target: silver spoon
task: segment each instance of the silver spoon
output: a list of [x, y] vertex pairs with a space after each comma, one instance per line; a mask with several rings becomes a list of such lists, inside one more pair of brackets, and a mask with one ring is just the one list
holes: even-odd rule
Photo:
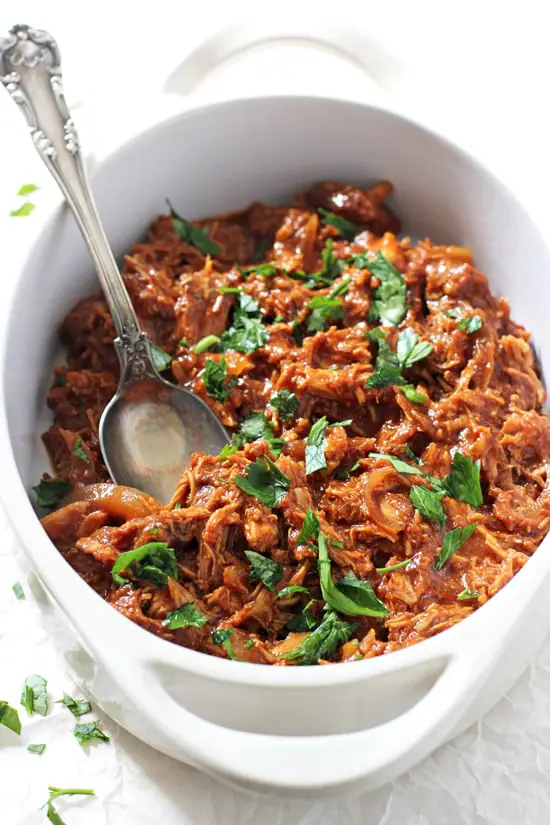
[[205, 403], [186, 389], [176, 387], [163, 379], [154, 367], [148, 337], [141, 329], [100, 221], [88, 182], [77, 133], [63, 95], [59, 50], [55, 41], [47, 32], [20, 25], [11, 28], [8, 38], [0, 38], [0, 79], [26, 118], [35, 147], [62, 191], [73, 213], [96, 266], [100, 282], [112, 316], [118, 337], [114, 341], [121, 368], [117, 392], [102, 414], [99, 426], [99, 436], [104, 459], [111, 476], [116, 483], [138, 488], [165, 503], [169, 501], [192, 452], [217, 453], [229, 441], [225, 429]]

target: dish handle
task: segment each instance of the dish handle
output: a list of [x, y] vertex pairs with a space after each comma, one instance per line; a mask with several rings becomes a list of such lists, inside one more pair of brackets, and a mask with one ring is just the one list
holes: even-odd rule
[[[447, 740], [476, 696], [490, 670], [495, 650], [490, 653], [482, 646], [484, 650], [460, 649], [454, 654], [439, 654], [431, 663], [440, 667], [435, 682], [409, 710], [376, 726], [354, 732], [304, 736], [266, 734], [231, 728], [205, 719], [189, 710], [181, 699], [176, 700], [165, 684], [165, 672], [160, 661], [127, 662], [118, 673], [129, 697], [151, 724], [165, 733], [173, 745], [168, 752], [231, 784], [261, 793], [277, 793], [298, 796], [371, 790], [407, 771]], [[405, 669], [395, 666], [391, 680], [407, 691], [411, 672], [411, 665]], [[374, 671], [358, 678], [357, 689], [368, 700], [370, 686], [379, 676]], [[326, 707], [326, 715], [331, 713], [330, 703], [338, 701], [339, 685], [334, 683]], [[269, 689], [257, 684], [256, 690], [264, 693], [265, 712], [270, 713]], [[337, 665], [343, 668], [368, 668], [373, 662]], [[288, 715], [293, 712], [292, 698], [289, 693], [283, 704]], [[235, 668], [257, 668], [262, 666], [234, 663]], [[426, 667], [425, 659], [412, 665], [412, 669]], [[223, 703], [223, 684], [219, 684], [218, 701]], [[242, 718], [246, 723], [247, 707], [243, 699]], [[315, 693], [317, 688], [313, 686], [300, 688]]]

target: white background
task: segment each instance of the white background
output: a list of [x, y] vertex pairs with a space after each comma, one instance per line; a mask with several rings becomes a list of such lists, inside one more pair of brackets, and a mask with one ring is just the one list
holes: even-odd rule
[[[327, 50], [291, 43], [258, 48], [214, 71], [196, 87], [197, 94], [216, 97], [298, 91], [370, 99], [380, 91], [472, 149], [512, 186], [529, 207], [543, 231], [550, 231], [546, 186], [550, 178], [548, 104], [550, 69], [545, 3], [441, 2], [295, 2], [272, 3], [156, 0], [147, 6], [106, 0], [91, 3], [23, 1], [0, 7], [0, 35], [18, 21], [49, 29], [59, 41], [63, 56], [67, 102], [81, 105], [73, 112], [88, 149], [95, 152], [122, 126], [138, 128], [147, 118], [147, 100], [161, 92], [175, 68], [196, 46], [226, 26], [257, 25], [268, 31], [328, 30], [363, 43], [370, 81], [359, 66], [335, 57]], [[95, 787], [97, 798], [58, 804], [68, 825], [386, 825], [547, 825], [550, 811], [550, 646], [549, 642], [510, 694], [482, 721], [393, 785], [363, 799], [304, 803], [256, 800], [240, 795], [156, 753], [105, 720], [112, 742], [84, 753], [71, 734], [74, 717], [57, 705], [49, 717], [25, 719], [21, 740], [0, 728], [0, 823], [8, 825], [38, 825], [46, 819], [37, 809], [47, 796], [47, 784]], [[24, 676], [36, 671], [49, 679], [51, 700], [74, 688], [40, 622], [41, 609], [14, 557], [15, 544], [0, 513], [0, 698], [17, 702]], [[55, 194], [26, 135], [20, 115], [4, 93], [0, 91], [0, 239], [2, 243], [2, 285], [9, 288], [15, 275], [8, 262], [31, 239], [41, 206]], [[23, 182], [42, 185], [36, 197], [37, 218], [3, 218], [20, 203], [15, 194]], [[15, 602], [10, 585], [19, 578], [24, 583], [27, 601]], [[24, 747], [31, 742], [48, 742], [44, 756], [29, 755]]]

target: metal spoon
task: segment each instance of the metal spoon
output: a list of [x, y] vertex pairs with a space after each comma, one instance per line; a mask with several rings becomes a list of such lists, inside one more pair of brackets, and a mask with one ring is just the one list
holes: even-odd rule
[[182, 471], [194, 451], [216, 453], [229, 441], [225, 429], [205, 403], [189, 391], [170, 384], [161, 377], [154, 366], [148, 337], [141, 329], [98, 216], [87, 178], [77, 133], [63, 95], [59, 50], [55, 41], [47, 32], [20, 25], [12, 27], [7, 38], [0, 39], [0, 79], [26, 118], [35, 147], [62, 191], [75, 217], [96, 266], [100, 282], [112, 316], [118, 337], [114, 341], [121, 369], [117, 392], [102, 414], [99, 426], [99, 438], [105, 462], [114, 482], [143, 490], [164, 503], [170, 500]]

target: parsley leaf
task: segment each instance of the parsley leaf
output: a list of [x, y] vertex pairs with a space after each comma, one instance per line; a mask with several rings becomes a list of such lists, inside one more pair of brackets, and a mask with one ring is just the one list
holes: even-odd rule
[[407, 559], [403, 561], [390, 566], [379, 568], [375, 568], [377, 574], [382, 575], [392, 572], [399, 569], [405, 568], [411, 563], [412, 559]]
[[445, 523], [447, 517], [443, 508], [441, 500], [443, 497], [444, 493], [431, 490], [426, 487], [418, 485], [414, 485], [411, 489], [409, 494], [409, 498], [414, 507], [427, 519], [434, 520], [441, 528]]
[[482, 327], [483, 323], [481, 317], [477, 315], [475, 315], [469, 318], [464, 318], [459, 321], [457, 328], [464, 331], [469, 335], [477, 331]]
[[446, 533], [444, 537], [442, 548], [437, 558], [435, 565], [435, 570], [440, 570], [443, 566], [463, 545], [471, 536], [477, 527], [476, 522], [463, 528], [458, 527]]
[[251, 274], [252, 274], [264, 277], [271, 277], [276, 274], [278, 267], [270, 262], [265, 262], [263, 263], [259, 263], [252, 266], [240, 269], [241, 273], [245, 278]]
[[175, 630], [180, 628], [195, 627], [200, 628], [208, 622], [208, 618], [198, 609], [194, 603], [190, 602], [167, 614], [162, 624], [170, 630]]
[[194, 345], [191, 348], [192, 352], [196, 354], [200, 354], [204, 352], [209, 349], [220, 341], [219, 336], [213, 335], [209, 335], [204, 337]]
[[16, 195], [23, 197], [36, 191], [40, 188], [36, 185], [31, 183], [32, 184], [26, 184], [22, 185]]
[[296, 395], [288, 390], [283, 388], [277, 393], [273, 395], [269, 403], [277, 412], [281, 421], [286, 421], [292, 419], [298, 410], [300, 402]]
[[349, 573], [335, 585], [331, 575], [331, 564], [328, 554], [327, 541], [324, 535], [320, 534], [318, 540], [318, 570], [323, 598], [330, 608], [349, 616], [385, 616], [389, 612], [382, 602], [377, 598], [369, 582], [358, 579], [353, 573]]
[[217, 361], [210, 359], [207, 360], [201, 375], [208, 395], [221, 403], [226, 401], [237, 381], [236, 377], [229, 377], [225, 358], [222, 354], [221, 360]]
[[246, 468], [246, 476], [237, 476], [233, 479], [236, 485], [245, 493], [255, 497], [267, 507], [272, 508], [278, 505], [290, 488], [290, 480], [267, 456], [263, 459], [258, 459]]
[[258, 301], [248, 294], [239, 289], [238, 302], [234, 312], [232, 326], [221, 335], [220, 344], [224, 350], [234, 350], [245, 354], [252, 352], [261, 347], [268, 341], [269, 334], [261, 319], [260, 307]]
[[360, 464], [360, 460], [358, 459], [353, 462], [353, 464], [347, 468], [339, 469], [335, 474], [335, 478], [340, 480], [344, 480], [348, 479], [353, 472], [359, 468]]
[[444, 487], [448, 495], [456, 499], [464, 501], [474, 507], [480, 507], [483, 503], [483, 499], [480, 481], [480, 461], [472, 462], [471, 458], [463, 456], [460, 452], [455, 452], [453, 459], [451, 472], [443, 482]]
[[398, 356], [391, 348], [387, 341], [383, 332], [380, 328], [376, 328], [368, 333], [368, 338], [379, 346], [373, 374], [367, 380], [365, 384], [366, 388], [380, 388], [397, 384], [403, 384], [404, 380], [401, 373], [401, 368]]
[[41, 755], [45, 750], [46, 748], [46, 744], [31, 744], [27, 746], [27, 751]]
[[9, 212], [10, 216], [15, 217], [29, 216], [36, 208], [35, 204], [29, 201], [27, 201], [16, 209]]
[[27, 677], [24, 683], [20, 701], [22, 706], [25, 708], [29, 717], [34, 711], [42, 716], [46, 716], [48, 711], [47, 682], [44, 678], [39, 675], [34, 674]]
[[306, 587], [298, 585], [292, 585], [281, 589], [277, 594], [277, 598], [284, 598], [290, 595], [301, 593], [309, 594], [310, 592]]
[[149, 338], [149, 343], [153, 364], [157, 372], [161, 373], [170, 367], [172, 362], [172, 356], [157, 345]]
[[47, 786], [50, 793], [48, 801], [41, 807], [47, 807], [47, 817], [52, 825], [65, 825], [61, 817], [52, 803], [61, 796], [86, 795], [95, 795], [94, 791], [90, 789], [83, 789], [71, 788], [63, 789], [52, 786]]
[[228, 655], [232, 660], [241, 661], [235, 654], [231, 642], [231, 636], [234, 630], [230, 628], [223, 628], [212, 632], [211, 637], [214, 644], [217, 645], [223, 644], [224, 647]]
[[420, 466], [424, 464], [423, 460], [417, 456], [415, 454], [407, 443], [404, 446], [404, 450], [408, 458], [415, 463]]
[[352, 240], [358, 234], [359, 230], [358, 225], [346, 219], [323, 208], [319, 208], [318, 210], [321, 215], [322, 224], [333, 226], [345, 239]]
[[119, 573], [129, 569], [135, 572], [138, 578], [148, 579], [159, 586], [167, 585], [168, 576], [174, 579], [178, 579], [179, 573], [175, 552], [166, 542], [151, 542], [120, 554], [116, 560], [111, 570], [114, 581], [120, 586], [127, 582]]
[[304, 520], [296, 541], [297, 546], [305, 544], [312, 539], [317, 540], [320, 530], [320, 523], [315, 513], [309, 507], [305, 514]]
[[416, 362], [425, 358], [432, 352], [433, 346], [428, 341], [420, 341], [418, 336], [412, 329], [408, 328], [399, 333], [397, 348], [397, 354], [402, 370], [409, 368]]
[[475, 591], [470, 591], [468, 587], [465, 587], [464, 590], [459, 593], [457, 597], [460, 600], [467, 600], [472, 599], [479, 598], [479, 593]]
[[20, 582], [16, 582], [12, 585], [12, 589], [16, 599], [20, 600], [25, 598], [25, 596], [23, 588]]
[[261, 581], [267, 589], [273, 592], [276, 584], [281, 580], [283, 573], [283, 568], [281, 564], [275, 562], [268, 557], [253, 551], [248, 550], [243, 552], [251, 565], [249, 574], [251, 581]]
[[82, 438], [78, 435], [75, 441], [71, 450], [71, 454], [86, 463], [90, 463], [90, 460], [84, 446]]
[[189, 221], [183, 218], [175, 211], [170, 202], [167, 200], [172, 220], [172, 226], [175, 233], [182, 239], [193, 246], [205, 255], [215, 255], [221, 253], [221, 249], [216, 243], [211, 240], [207, 229], [201, 229], [195, 226]]
[[399, 389], [403, 394], [411, 403], [422, 404], [427, 403], [429, 400], [428, 396], [423, 393], [419, 391], [411, 384], [404, 384], [399, 387]]
[[21, 729], [21, 723], [19, 717], [18, 711], [9, 705], [7, 701], [0, 700], [0, 725], [1, 725], [11, 730], [18, 735], [20, 735]]
[[85, 700], [76, 700], [64, 692], [62, 700], [57, 700], [57, 703], [63, 704], [75, 717], [79, 717], [88, 713], [91, 712], [91, 705], [89, 701]]
[[37, 504], [42, 507], [54, 507], [60, 502], [69, 491], [71, 486], [69, 482], [62, 478], [43, 477], [40, 481], [38, 485], [32, 488], [36, 495]]
[[343, 308], [341, 302], [338, 298], [331, 298], [328, 296], [317, 296], [309, 301], [308, 308], [312, 310], [307, 322], [307, 332], [317, 332], [323, 330], [329, 320], [336, 320], [343, 317]]
[[371, 322], [380, 320], [383, 324], [395, 326], [405, 317], [407, 309], [406, 300], [406, 285], [400, 272], [378, 251], [375, 258], [366, 265], [371, 272], [381, 283], [373, 292], [373, 300], [367, 317]]
[[220, 453], [220, 458], [225, 458], [243, 447], [244, 443], [253, 442], [259, 440], [267, 440], [271, 452], [277, 457], [279, 456], [285, 443], [283, 439], [275, 438], [273, 425], [267, 418], [264, 412], [253, 412], [241, 423], [240, 432], [232, 434], [232, 441], [231, 445], [226, 445]]
[[318, 470], [326, 469], [327, 465], [326, 463], [324, 441], [327, 428], [327, 421], [326, 416], [324, 416], [314, 423], [311, 428], [308, 437], [305, 452], [305, 467], [306, 475], [309, 475]]
[[349, 639], [357, 625], [339, 619], [336, 613], [330, 610], [325, 615], [320, 625], [314, 630], [293, 650], [282, 656], [289, 660], [299, 660], [299, 665], [313, 665], [335, 652], [339, 646]]
[[106, 735], [100, 727], [97, 720], [92, 722], [76, 724], [73, 730], [73, 734], [77, 740], [81, 745], [85, 745], [95, 741], [110, 743], [110, 737]]
[[388, 454], [370, 453], [369, 458], [387, 459], [397, 471], [403, 474], [418, 475], [422, 475], [422, 471], [417, 468], [419, 467], [413, 467], [400, 459]]
[[455, 319], [460, 318], [460, 313], [458, 309], [457, 308], [453, 308], [449, 310], [444, 312], [445, 316]]
[[312, 610], [312, 608], [316, 600], [312, 598], [304, 607], [287, 622], [286, 626], [290, 631], [297, 632], [306, 632], [311, 630], [317, 626], [317, 620]]

